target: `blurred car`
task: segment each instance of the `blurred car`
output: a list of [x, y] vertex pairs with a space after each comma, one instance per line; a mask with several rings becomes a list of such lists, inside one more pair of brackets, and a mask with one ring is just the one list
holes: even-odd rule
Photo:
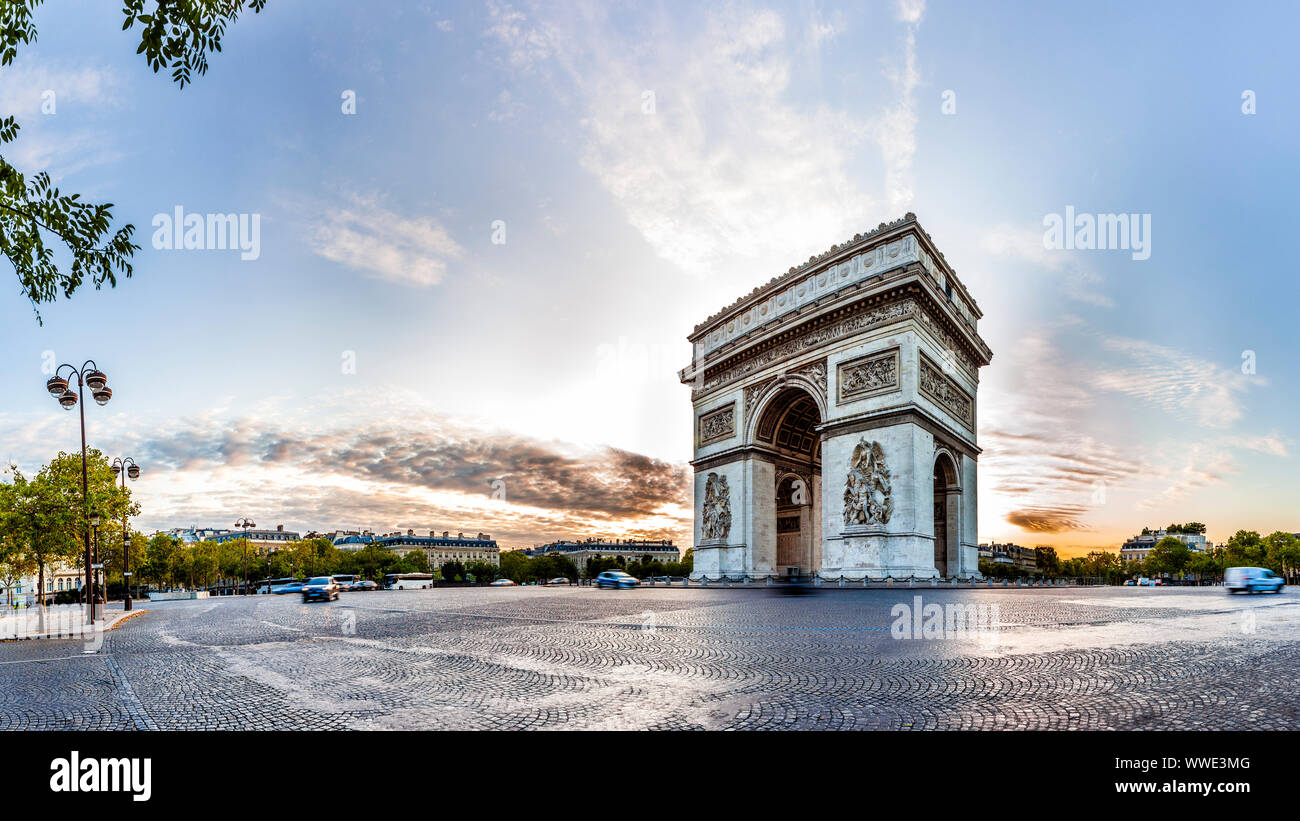
[[376, 582], [368, 580], [359, 580], [351, 584], [350, 590], [355, 592], [376, 590], [379, 586]]
[[597, 576], [595, 585], [599, 588], [605, 588], [607, 587], [617, 589], [634, 588], [639, 587], [640, 583], [638, 579], [622, 571], [604, 571]]
[[492, 581], [489, 586], [496, 587], [506, 587], [517, 586], [515, 582], [509, 579], [503, 579], [505, 578]]
[[1251, 592], [1269, 592], [1280, 593], [1286, 581], [1268, 569], [1255, 567], [1234, 567], [1226, 569], [1224, 584], [1230, 594], [1240, 591]]
[[1130, 579], [1124, 582], [1125, 587], [1126, 586], [1136, 586], [1136, 580], [1132, 579]]
[[315, 599], [331, 601], [339, 597], [340, 588], [333, 578], [328, 576], [313, 577], [305, 584], [300, 587], [304, 602], [311, 601]]
[[298, 593], [302, 592], [304, 585], [302, 582], [292, 582], [272, 587], [270, 592], [277, 595], [294, 593]]
[[569, 579], [565, 577], [557, 577], [549, 580], [545, 583], [549, 586], [552, 585], [569, 585], [570, 583]]

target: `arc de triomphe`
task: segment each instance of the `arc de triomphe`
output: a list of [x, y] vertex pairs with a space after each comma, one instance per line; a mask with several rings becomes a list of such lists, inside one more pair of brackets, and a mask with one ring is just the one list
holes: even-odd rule
[[695, 361], [679, 375], [691, 387], [695, 416], [695, 577], [821, 575], [826, 578], [978, 576], [976, 400], [979, 370], [993, 355], [976, 330], [981, 311], [911, 213], [790, 269], [698, 325], [691, 335]]

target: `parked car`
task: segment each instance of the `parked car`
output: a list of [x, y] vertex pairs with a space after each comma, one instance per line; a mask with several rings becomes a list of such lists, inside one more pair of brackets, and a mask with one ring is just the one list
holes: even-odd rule
[[1240, 591], [1253, 592], [1280, 592], [1285, 583], [1284, 579], [1278, 576], [1268, 569], [1255, 567], [1233, 567], [1226, 570], [1224, 584], [1230, 594]]
[[549, 580], [545, 583], [549, 586], [554, 585], [570, 585], [570, 580], [565, 577], [557, 577]]
[[489, 586], [496, 587], [507, 587], [518, 586], [515, 582], [509, 579], [503, 578], [491, 582]]
[[350, 590], [355, 592], [366, 591], [373, 591], [377, 589], [379, 585], [376, 582], [368, 580], [359, 580], [352, 583]]
[[316, 599], [331, 601], [337, 599], [340, 591], [339, 586], [332, 577], [327, 576], [313, 577], [305, 584], [300, 587], [304, 603]]
[[608, 587], [616, 589], [634, 588], [639, 586], [640, 582], [634, 577], [622, 571], [604, 571], [597, 576], [595, 585], [599, 588], [604, 588]]
[[271, 589], [271, 593], [277, 595], [294, 593], [298, 593], [302, 592], [304, 585], [302, 582], [292, 582], [274, 586]]

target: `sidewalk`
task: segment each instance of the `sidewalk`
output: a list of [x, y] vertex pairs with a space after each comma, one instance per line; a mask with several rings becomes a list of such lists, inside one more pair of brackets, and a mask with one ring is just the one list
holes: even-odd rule
[[0, 641], [77, 638], [96, 632], [105, 632], [114, 628], [127, 619], [148, 611], [144, 609], [135, 609], [126, 613], [119, 603], [101, 607], [101, 618], [97, 619], [93, 626], [85, 623], [85, 605], [52, 605], [45, 607], [43, 617], [39, 606], [6, 612], [0, 618]]

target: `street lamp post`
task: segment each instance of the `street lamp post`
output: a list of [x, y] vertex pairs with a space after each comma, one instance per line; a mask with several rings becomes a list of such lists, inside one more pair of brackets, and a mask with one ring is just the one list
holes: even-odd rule
[[[60, 365], [53, 376], [47, 381], [47, 390], [66, 411], [80, 405], [80, 420], [82, 463], [83, 514], [90, 514], [86, 449], [85, 416], [85, 406], [82, 395], [88, 386], [97, 404], [104, 405], [112, 398], [112, 391], [107, 385], [107, 378], [93, 360], [87, 360], [80, 369], [68, 364]], [[95, 613], [93, 596], [94, 586], [91, 551], [91, 526], [88, 518], [84, 536], [85, 544], [84, 558], [87, 590], [88, 594], [87, 623], [93, 625]], [[59, 375], [66, 369], [76, 377], [77, 391], [72, 391], [68, 380]]]
[[257, 525], [246, 517], [241, 520], [236, 522], [234, 526], [243, 529], [245, 534], [243, 549], [244, 579], [244, 594], [248, 595], [248, 571], [247, 558], [249, 539], [249, 530]]
[[[125, 505], [123, 511], [123, 577], [125, 585], [124, 611], [132, 611], [132, 602], [131, 587], [132, 573], [130, 569], [130, 538], [128, 530], [128, 517]], [[140, 474], [140, 469], [132, 457], [115, 458], [112, 464], [113, 469], [121, 478], [123, 491], [126, 486], [126, 479], [137, 480]]]

